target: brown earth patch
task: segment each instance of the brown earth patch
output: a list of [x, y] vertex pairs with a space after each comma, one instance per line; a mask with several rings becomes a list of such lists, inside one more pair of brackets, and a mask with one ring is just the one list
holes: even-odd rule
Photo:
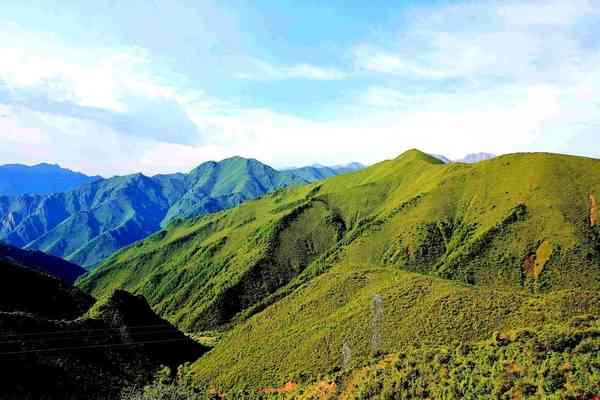
[[511, 397], [512, 400], [521, 400], [524, 398], [523, 393], [523, 391], [519, 388], [513, 390]]
[[544, 240], [537, 249], [535, 254], [531, 254], [525, 257], [523, 264], [523, 271], [526, 276], [531, 278], [536, 279], [540, 276], [543, 271], [546, 264], [549, 260], [553, 252], [553, 248], [552, 244], [548, 240]]
[[509, 363], [505, 365], [505, 370], [508, 374], [513, 375], [515, 375], [521, 372], [523, 370], [522, 369], [517, 363], [513, 361], [514, 362]]
[[320, 382], [311, 390], [305, 394], [302, 398], [307, 399], [316, 400], [314, 399], [323, 400], [327, 400], [332, 398], [336, 394], [337, 390], [337, 384], [332, 381], [325, 380]]
[[590, 226], [593, 226], [597, 225], [598, 221], [598, 206], [595, 197], [590, 193], [588, 197], [589, 205], [589, 218]]
[[297, 389], [298, 388], [298, 384], [292, 381], [290, 381], [285, 384], [279, 387], [273, 388], [263, 388], [259, 390], [259, 392], [264, 393], [274, 394], [287, 393], [291, 392]]
[[362, 382], [368, 381], [370, 375], [375, 374], [377, 370], [388, 368], [395, 363], [398, 359], [397, 355], [392, 355], [381, 360], [374, 366], [365, 367], [356, 371], [343, 382], [345, 387], [343, 391], [337, 398], [340, 400], [351, 400], [355, 399], [358, 386]]
[[529, 255], [525, 257], [523, 264], [523, 272], [524, 272], [526, 276], [530, 276], [533, 274], [535, 263], [535, 256], [533, 255]]

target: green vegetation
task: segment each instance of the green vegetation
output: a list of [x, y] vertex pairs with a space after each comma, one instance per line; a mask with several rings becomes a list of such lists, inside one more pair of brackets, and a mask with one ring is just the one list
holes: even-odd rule
[[277, 398], [312, 399], [414, 399], [480, 399], [484, 398], [505, 399], [596, 399], [600, 390], [600, 322], [595, 317], [584, 316], [573, 318], [569, 323], [545, 326], [542, 330], [520, 329], [495, 334], [487, 340], [473, 343], [456, 343], [446, 346], [412, 346], [397, 354], [371, 360], [369, 364], [352, 370], [335, 373], [316, 383], [306, 384]]
[[372, 296], [381, 295], [383, 311], [380, 351], [394, 353], [413, 346], [451, 346], [454, 342], [471, 343], [483, 340], [494, 332], [522, 328], [543, 329], [549, 324], [560, 324], [576, 314], [600, 315], [600, 247], [595, 201], [600, 192], [599, 160], [549, 154], [511, 154], [475, 164], [448, 164], [415, 150], [363, 170], [302, 187], [286, 188], [227, 211], [176, 223], [147, 239], [114, 255], [77, 283], [80, 288], [96, 296], [104, 296], [119, 287], [145, 296], [158, 314], [187, 331], [223, 330], [223, 336], [209, 353], [184, 370], [186, 379], [194, 386], [234, 396], [316, 379], [320, 375], [343, 367], [343, 347], [350, 349], [350, 367], [359, 366], [372, 356]]
[[485, 339], [494, 332], [527, 327], [538, 328], [550, 323], [559, 323], [573, 315], [581, 313], [600, 315], [600, 295], [588, 291], [566, 290], [538, 296], [509, 290], [497, 290], [464, 285], [437, 278], [406, 272], [383, 269], [354, 267], [351, 272], [336, 268], [315, 278], [292, 294], [227, 332], [214, 349], [191, 366], [188, 371], [193, 382], [224, 392], [251, 391], [265, 387], [277, 387], [289, 381], [299, 382], [318, 378], [320, 374], [339, 369], [344, 365], [342, 349], [345, 344], [350, 347], [354, 364], [370, 359], [372, 353], [373, 325], [371, 304], [375, 294], [381, 297], [383, 312], [380, 335], [381, 339], [380, 351], [387, 353], [398, 352], [408, 346], [421, 345], [450, 345], [456, 341], [463, 343]]

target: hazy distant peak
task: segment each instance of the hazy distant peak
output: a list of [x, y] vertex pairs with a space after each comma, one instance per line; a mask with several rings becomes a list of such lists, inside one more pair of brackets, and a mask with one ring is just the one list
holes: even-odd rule
[[362, 164], [358, 162], [351, 162], [347, 164], [334, 165], [334, 166], [330, 167], [337, 170], [340, 169], [354, 170], [353, 171], [359, 170], [365, 168], [365, 165]]
[[479, 152], [481, 153], [472, 153], [467, 155], [463, 158], [460, 160], [456, 160], [457, 162], [470, 163], [475, 163], [487, 160], [496, 157], [496, 155], [491, 153]]
[[41, 163], [36, 165], [31, 166], [20, 164], [12, 164], [0, 165], [0, 195], [11, 196], [16, 196], [26, 194], [46, 194], [64, 192], [74, 189], [88, 183], [102, 179], [100, 176], [89, 176], [82, 173], [63, 168], [57, 164]]
[[447, 164], [448, 163], [458, 162], [459, 163], [466, 163], [471, 164], [476, 163], [497, 157], [495, 154], [483, 152], [478, 153], [472, 153], [468, 154], [462, 158], [453, 160], [443, 155], [437, 154], [429, 154], [433, 157]]

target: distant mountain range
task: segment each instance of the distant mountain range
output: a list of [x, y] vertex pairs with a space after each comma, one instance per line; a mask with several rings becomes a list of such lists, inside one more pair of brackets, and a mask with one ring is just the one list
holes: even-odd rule
[[341, 174], [353, 172], [363, 169], [365, 166], [359, 163], [356, 162], [343, 165], [326, 166], [319, 164], [315, 164], [308, 166], [283, 170], [295, 174], [310, 182], [324, 179]]
[[445, 163], [450, 163], [454, 162], [461, 163], [466, 163], [471, 164], [476, 163], [497, 157], [495, 154], [481, 152], [479, 153], [474, 153], [468, 154], [464, 157], [456, 160], [452, 160], [447, 157], [443, 155], [435, 154], [431, 154], [432, 156]]
[[359, 168], [357, 164], [334, 167], [312, 167], [283, 171], [278, 171], [256, 160], [234, 157], [218, 162], [205, 162], [187, 174], [179, 173], [149, 177], [142, 174], [115, 177], [108, 179], [95, 179], [71, 191], [41, 195], [29, 194], [14, 196], [0, 196], [0, 239], [10, 244], [28, 249], [41, 250], [87, 267], [91, 267], [119, 249], [141, 239], [165, 227], [172, 221], [189, 218], [233, 207], [243, 202], [286, 187], [300, 185]]
[[0, 165], [0, 195], [9, 196], [13, 196], [27, 194], [45, 194], [63, 192], [71, 190], [84, 184], [103, 179], [99, 176], [90, 176], [77, 172], [62, 168], [57, 165], [43, 163], [32, 166], [17, 164]]

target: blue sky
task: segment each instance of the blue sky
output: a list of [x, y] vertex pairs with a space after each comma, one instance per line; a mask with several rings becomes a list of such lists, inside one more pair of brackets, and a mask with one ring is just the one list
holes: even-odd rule
[[3, 1], [0, 6], [0, 162], [57, 162], [69, 168], [108, 175], [142, 171], [146, 173], [185, 171], [204, 161], [238, 155], [257, 158], [278, 167], [316, 163], [333, 164], [355, 161], [370, 163], [395, 156], [412, 147], [457, 158], [469, 152], [551, 151], [599, 157], [600, 153], [600, 0], [478, 1], [216, 1]]

